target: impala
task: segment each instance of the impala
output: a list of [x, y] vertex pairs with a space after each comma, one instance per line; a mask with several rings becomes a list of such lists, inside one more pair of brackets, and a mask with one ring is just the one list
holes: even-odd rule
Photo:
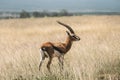
[[80, 39], [75, 33], [73, 29], [69, 26], [61, 22], [57, 21], [57, 24], [58, 22], [61, 26], [62, 25], [67, 28], [70, 32], [66, 31], [67, 35], [68, 35], [65, 42], [64, 43], [60, 42], [56, 43], [50, 42], [43, 43], [41, 47], [40, 48], [40, 53], [41, 51], [40, 55], [41, 54], [40, 58], [41, 56], [39, 67], [39, 71], [40, 69], [42, 64], [46, 57], [47, 58], [49, 59], [47, 64], [47, 68], [49, 72], [51, 72], [50, 68], [50, 64], [51, 64], [53, 58], [56, 57], [58, 58], [61, 71], [63, 68], [63, 64], [64, 56], [71, 48], [73, 42], [75, 41], [79, 41]]

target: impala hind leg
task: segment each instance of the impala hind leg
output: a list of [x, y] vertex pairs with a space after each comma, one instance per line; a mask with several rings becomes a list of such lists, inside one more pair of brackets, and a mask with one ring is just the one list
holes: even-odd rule
[[49, 60], [47, 64], [47, 68], [50, 73], [51, 73], [50, 67], [51, 61], [52, 63], [52, 58], [49, 58]]
[[39, 72], [40, 70], [40, 69], [45, 58], [42, 58], [40, 61], [39, 68]]
[[44, 60], [45, 60], [45, 56], [44, 51], [43, 52], [40, 48], [40, 58], [41, 56], [40, 60], [39, 69], [40, 72], [40, 69]]

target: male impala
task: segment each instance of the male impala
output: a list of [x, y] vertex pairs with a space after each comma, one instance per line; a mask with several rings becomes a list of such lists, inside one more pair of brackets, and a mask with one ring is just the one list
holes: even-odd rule
[[71, 48], [73, 41], [79, 41], [80, 39], [75, 33], [71, 27], [61, 22], [57, 21], [57, 22], [67, 28], [70, 32], [70, 33], [67, 31], [66, 31], [68, 36], [67, 37], [65, 42], [63, 43], [60, 42], [56, 43], [51, 42], [47, 42], [43, 44], [42, 45], [40, 49], [41, 55], [41, 57], [39, 67], [39, 71], [42, 64], [45, 59], [45, 58], [49, 58], [47, 65], [47, 68], [49, 72], [51, 72], [50, 69], [50, 65], [52, 61], [52, 60], [54, 57], [58, 57], [58, 58], [60, 65], [61, 69], [63, 69], [63, 62], [64, 56]]

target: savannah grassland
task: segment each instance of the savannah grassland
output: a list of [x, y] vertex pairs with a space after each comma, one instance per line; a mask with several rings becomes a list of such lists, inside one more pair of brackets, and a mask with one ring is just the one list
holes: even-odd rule
[[[0, 80], [119, 80], [120, 78], [120, 16], [106, 16], [108, 15], [100, 16], [89, 16], [84, 16], [62, 17], [54, 18], [38, 18], [22, 19], [18, 19], [0, 20]], [[39, 63], [40, 57], [39, 49], [41, 44], [48, 41], [55, 42], [64, 42], [67, 35], [65, 31], [67, 30], [66, 28], [56, 23], [57, 20], [65, 23], [71, 25], [71, 26], [75, 31], [78, 36], [82, 39], [78, 42], [74, 42], [71, 49], [65, 56], [64, 67], [64, 71], [60, 72], [57, 58], [54, 58], [54, 59], [51, 66], [52, 74], [48, 73], [47, 69], [46, 68], [46, 64], [48, 59], [46, 59], [41, 68], [41, 71], [38, 70]]]

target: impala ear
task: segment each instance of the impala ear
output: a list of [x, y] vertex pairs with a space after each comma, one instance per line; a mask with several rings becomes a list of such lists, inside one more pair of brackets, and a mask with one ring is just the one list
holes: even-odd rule
[[70, 37], [70, 34], [67, 30], [66, 32]]

